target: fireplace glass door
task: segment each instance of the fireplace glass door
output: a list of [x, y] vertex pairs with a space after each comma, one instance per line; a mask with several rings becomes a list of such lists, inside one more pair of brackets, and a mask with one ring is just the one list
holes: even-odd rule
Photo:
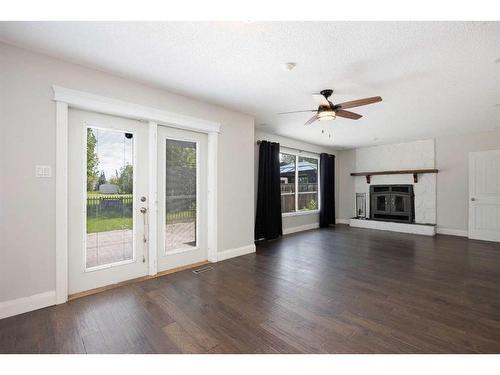
[[412, 223], [414, 219], [414, 212], [413, 201], [414, 197], [413, 192], [413, 187], [410, 185], [379, 185], [370, 187], [370, 198], [371, 206], [370, 218], [377, 220], [396, 221]]
[[391, 208], [390, 199], [391, 201], [391, 195], [389, 194], [374, 194], [372, 201], [372, 213], [375, 214], [385, 215], [386, 214], [390, 214]]
[[408, 215], [410, 211], [410, 201], [409, 196], [397, 195], [392, 195], [392, 203], [391, 212], [394, 214], [399, 214]]

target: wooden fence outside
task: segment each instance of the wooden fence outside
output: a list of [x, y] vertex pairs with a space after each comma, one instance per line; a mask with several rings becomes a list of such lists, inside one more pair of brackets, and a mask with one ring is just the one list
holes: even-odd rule
[[[118, 217], [131, 217], [133, 206], [133, 194], [97, 194], [87, 196], [87, 217], [117, 218]], [[167, 196], [166, 212], [167, 224], [190, 221], [196, 218], [196, 196], [187, 195], [187, 196]]]

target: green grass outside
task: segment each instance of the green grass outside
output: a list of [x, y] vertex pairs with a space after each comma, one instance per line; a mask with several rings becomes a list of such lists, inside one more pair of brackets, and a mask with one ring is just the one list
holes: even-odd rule
[[87, 218], [87, 233], [95, 233], [109, 231], [127, 229], [132, 229], [132, 217], [128, 218]]
[[[92, 218], [87, 218], [87, 233], [94, 233], [118, 230], [128, 229], [132, 229], [133, 225], [132, 217], [94, 217]], [[96, 191], [87, 191], [87, 198], [131, 198], [134, 196], [131, 194], [102, 194]], [[98, 200], [94, 203], [98, 204]]]
[[[96, 233], [117, 230], [132, 229], [133, 225], [131, 217], [119, 218], [112, 218], [101, 217], [97, 218], [87, 218], [87, 233]], [[183, 211], [167, 215], [167, 224], [183, 222], [188, 222], [194, 219], [194, 217], [189, 218], [189, 214], [193, 211]]]

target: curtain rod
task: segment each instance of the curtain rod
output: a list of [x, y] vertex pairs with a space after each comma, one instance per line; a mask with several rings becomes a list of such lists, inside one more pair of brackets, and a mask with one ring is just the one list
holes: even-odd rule
[[[301, 152], [305, 152], [319, 155], [324, 152], [311, 151], [307, 150], [299, 149], [295, 147], [291, 147], [284, 145], [283, 145], [280, 143], [280, 146], [294, 150]], [[263, 140], [257, 140], [256, 144], [259, 145], [262, 141]], [[275, 143], [279, 143], [280, 142], [273, 142]]]

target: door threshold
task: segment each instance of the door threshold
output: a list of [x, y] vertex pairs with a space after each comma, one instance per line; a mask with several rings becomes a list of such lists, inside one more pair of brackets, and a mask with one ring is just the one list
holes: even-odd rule
[[177, 267], [167, 270], [156, 273], [158, 274], [144, 276], [105, 286], [92, 289], [85, 291], [72, 294], [68, 295], [68, 301], [74, 300], [80, 298], [99, 293], [109, 290], [128, 285], [147, 280], [165, 276], [174, 273], [194, 268], [205, 265], [211, 263], [207, 260], [198, 262], [183, 266]]

